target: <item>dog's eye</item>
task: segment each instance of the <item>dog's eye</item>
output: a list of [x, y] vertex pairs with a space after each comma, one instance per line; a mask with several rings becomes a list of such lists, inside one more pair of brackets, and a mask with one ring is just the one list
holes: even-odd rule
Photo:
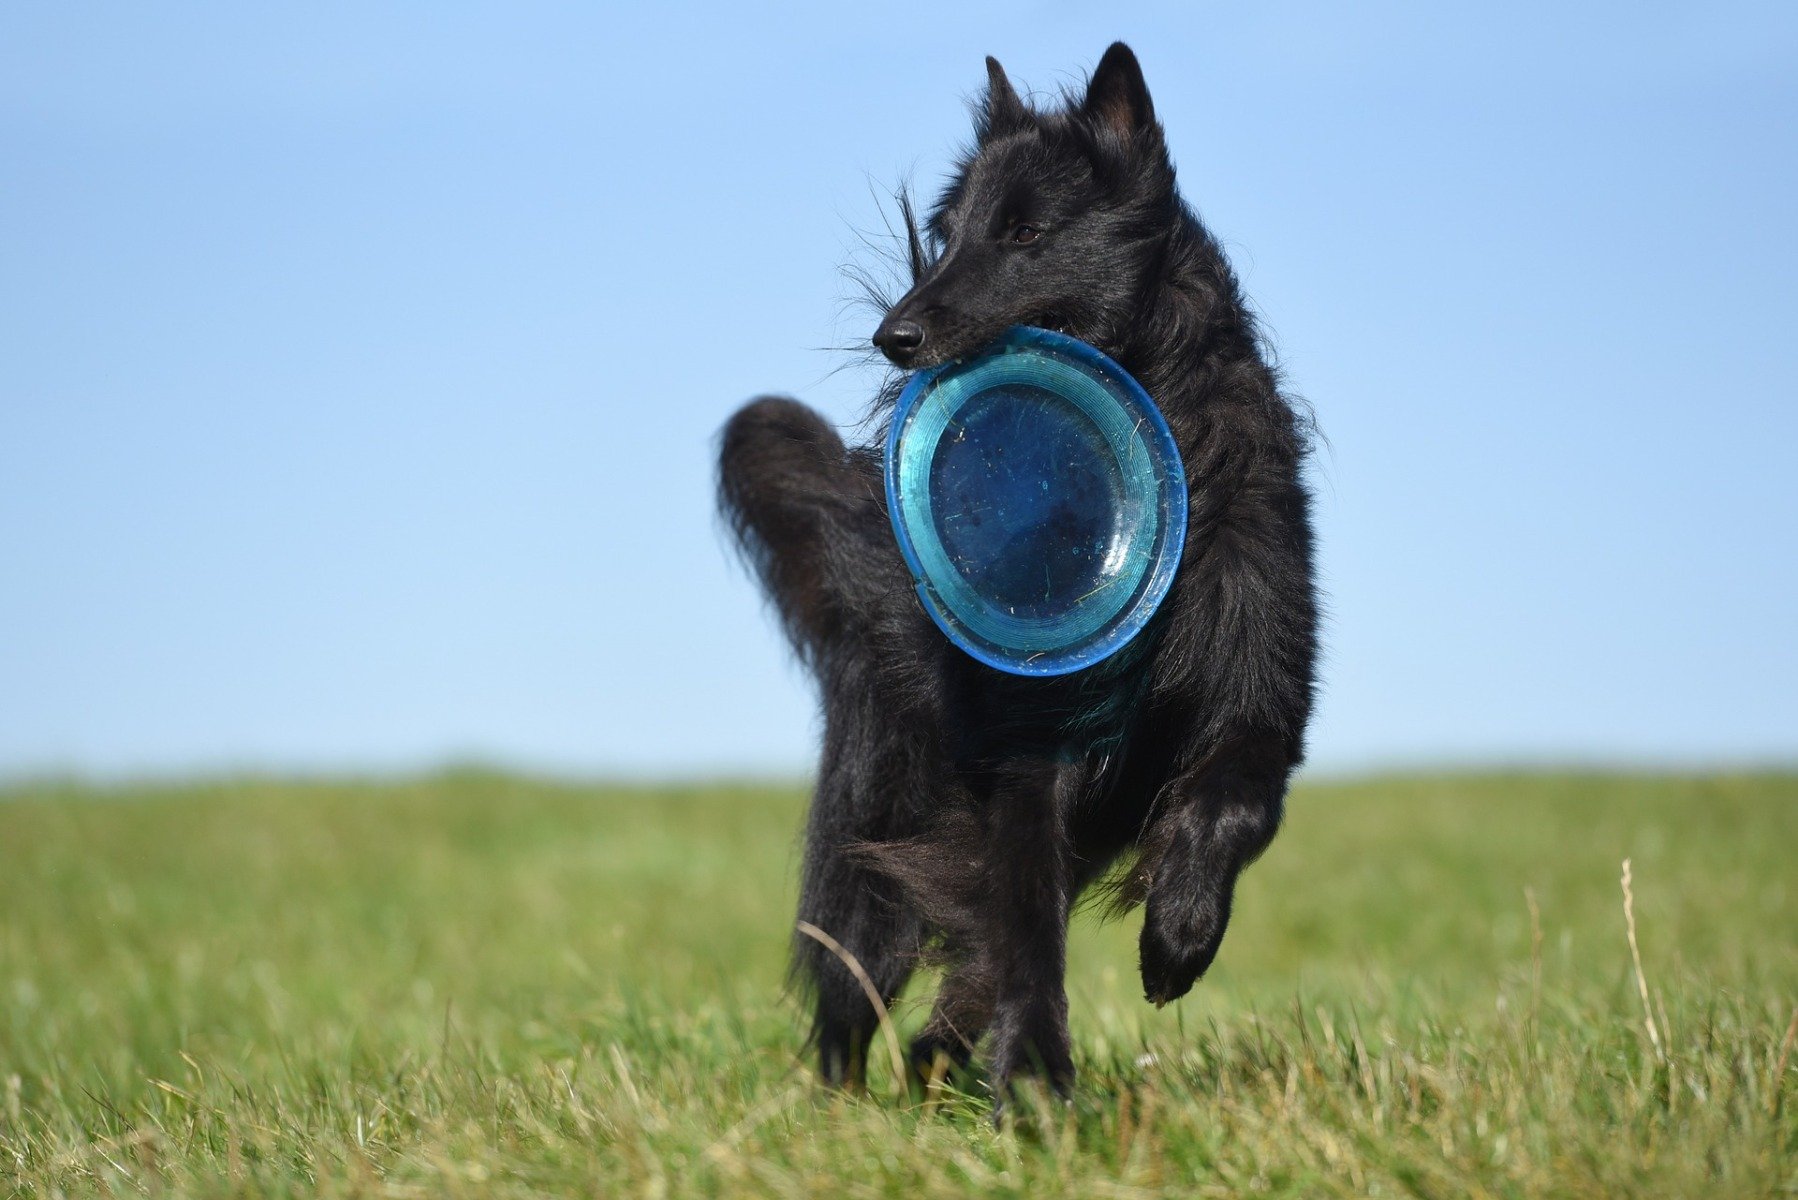
[[1037, 240], [1040, 236], [1041, 231], [1036, 227], [1026, 224], [1018, 224], [1012, 227], [1010, 240], [1015, 244], [1027, 245]]

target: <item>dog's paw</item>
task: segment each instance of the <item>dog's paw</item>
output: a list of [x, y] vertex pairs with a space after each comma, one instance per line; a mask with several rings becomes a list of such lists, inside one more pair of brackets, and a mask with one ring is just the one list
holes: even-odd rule
[[1021, 1120], [1028, 1125], [1047, 1120], [1050, 1128], [1059, 1127], [1064, 1113], [1074, 1104], [1072, 1073], [1064, 1077], [1029, 1075], [1017, 1075], [994, 1091], [991, 1119], [994, 1129], [1002, 1132], [1009, 1128], [1016, 1128]]
[[1076, 1076], [1065, 1015], [1060, 1009], [1033, 1007], [1016, 1014], [1001, 1013], [996, 1023], [989, 1053], [989, 1072], [998, 1116], [1020, 1084], [1032, 1089], [1041, 1087], [1059, 1100], [1071, 1099]]
[[959, 1038], [927, 1031], [918, 1036], [909, 1047], [907, 1057], [913, 1085], [921, 1086], [927, 1096], [944, 1083], [968, 1072], [971, 1065], [971, 1049]]
[[1171, 919], [1167, 909], [1151, 905], [1146, 915], [1140, 939], [1140, 969], [1146, 999], [1158, 1007], [1184, 996], [1210, 967], [1216, 956], [1223, 936], [1225, 920], [1203, 913], [1195, 920], [1190, 913], [1180, 914], [1183, 919]]

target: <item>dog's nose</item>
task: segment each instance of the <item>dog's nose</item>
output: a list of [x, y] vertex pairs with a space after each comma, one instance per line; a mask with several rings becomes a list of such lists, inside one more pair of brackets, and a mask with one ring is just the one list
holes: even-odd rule
[[926, 335], [923, 326], [915, 321], [907, 319], [894, 320], [889, 318], [880, 325], [873, 337], [873, 343], [890, 361], [903, 366], [924, 343]]

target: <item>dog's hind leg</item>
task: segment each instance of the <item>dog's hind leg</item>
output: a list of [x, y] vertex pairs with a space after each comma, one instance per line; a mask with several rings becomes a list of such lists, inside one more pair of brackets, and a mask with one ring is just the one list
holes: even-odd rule
[[911, 1044], [908, 1055], [912, 1069], [920, 1079], [927, 1082], [947, 1071], [965, 1068], [991, 1023], [994, 999], [994, 979], [990, 964], [982, 958], [968, 956], [953, 963], [941, 982], [929, 1020]]
[[[848, 449], [824, 419], [795, 401], [767, 397], [746, 405], [726, 424], [720, 449], [720, 505], [777, 609], [792, 644], [817, 677], [822, 692], [825, 733], [819, 777], [809, 817], [799, 916], [834, 939], [868, 977], [882, 1005], [892, 1003], [912, 971], [926, 935], [924, 919], [901, 883], [873, 867], [867, 847], [915, 838], [925, 827], [923, 814], [949, 794], [932, 660], [946, 649], [920, 609], [885, 516], [877, 453]], [[879, 1014], [856, 975], [828, 946], [802, 936], [795, 941], [795, 972], [814, 997], [813, 1035], [824, 1080], [835, 1085], [860, 1085]]]
[[[881, 710], [861, 673], [839, 661], [827, 690], [825, 749], [809, 824], [798, 915], [839, 942], [870, 981], [883, 1007], [891, 1005], [914, 969], [927, 935], [926, 923], [902, 884], [877, 868], [867, 853], [867, 847], [913, 836], [919, 828], [919, 808], [941, 794], [935, 759], [920, 751], [915, 731]], [[813, 1035], [823, 1079], [833, 1085], [859, 1086], [863, 1080], [867, 1049], [882, 1017], [853, 970], [824, 945], [803, 937], [795, 941], [796, 969], [814, 994]]]

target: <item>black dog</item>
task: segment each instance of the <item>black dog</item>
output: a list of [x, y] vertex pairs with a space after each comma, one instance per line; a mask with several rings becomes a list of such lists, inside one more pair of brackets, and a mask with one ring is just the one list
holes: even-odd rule
[[[872, 341], [899, 368], [917, 368], [972, 354], [1014, 323], [1054, 327], [1105, 349], [1147, 388], [1171, 425], [1190, 480], [1189, 534], [1175, 584], [1149, 627], [1117, 655], [1069, 676], [1028, 679], [991, 670], [952, 646], [923, 612], [887, 521], [878, 445], [847, 447], [821, 417], [791, 399], [761, 398], [735, 413], [721, 436], [720, 504], [823, 695], [824, 742], [804, 864], [800, 916], [839, 940], [890, 1003], [925, 952], [947, 964], [933, 1013], [911, 1056], [920, 1072], [965, 1063], [983, 1035], [998, 1093], [1016, 1073], [1038, 1070], [1060, 1091], [1073, 1081], [1064, 981], [1066, 924], [1077, 896], [1132, 850], [1134, 863], [1111, 877], [1119, 905], [1146, 902], [1139, 963], [1147, 999], [1160, 1004], [1184, 995], [1212, 963], [1229, 918], [1235, 879], [1275, 835], [1311, 708], [1317, 623], [1308, 494], [1301, 477], [1308, 429], [1281, 394], [1234, 276], [1216, 243], [1178, 196], [1164, 138], [1134, 54], [1120, 42], [1108, 49], [1083, 94], [1055, 112], [1033, 111], [993, 60], [976, 139], [921, 233], [906, 212], [912, 289], [888, 310]], [[798, 939], [795, 967], [815, 992], [814, 1037], [827, 1081], [858, 1084], [877, 1015], [852, 972], [817, 941]]]

